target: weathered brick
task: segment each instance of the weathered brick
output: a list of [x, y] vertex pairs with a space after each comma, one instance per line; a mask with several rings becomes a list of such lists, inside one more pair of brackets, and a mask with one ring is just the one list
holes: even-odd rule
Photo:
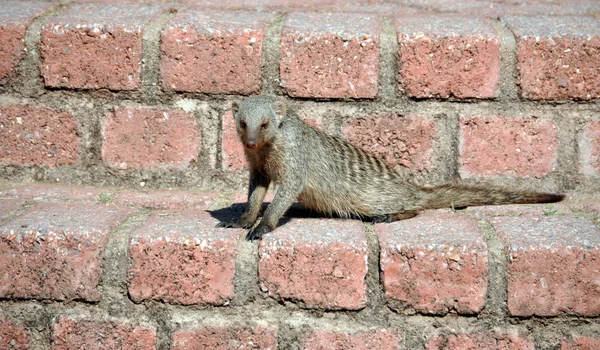
[[3, 218], [8, 216], [12, 213], [19, 209], [24, 202], [22, 200], [18, 199], [0, 199], [0, 219], [4, 219]]
[[70, 165], [76, 164], [79, 159], [79, 151], [80, 141], [77, 131], [77, 121], [75, 117], [63, 111], [27, 105], [12, 105], [0, 108], [0, 138], [2, 142], [0, 146], [0, 163], [11, 165], [27, 166], [40, 165], [51, 167]]
[[600, 337], [591, 337], [577, 336], [572, 339], [568, 340], [561, 340], [561, 350], [589, 350], [600, 349]]
[[115, 189], [89, 186], [79, 186], [43, 183], [22, 183], [17, 184], [12, 184], [10, 188], [5, 190], [0, 191], [0, 196], [5, 196], [29, 201], [54, 202], [85, 202], [94, 203], [100, 201], [102, 194], [107, 194], [111, 195], [116, 191]]
[[15, 69], [25, 53], [25, 45], [24, 41], [26, 30], [32, 20], [54, 5], [37, 1], [35, 1], [25, 3], [14, 1], [5, 1], [0, 8], [0, 84], [4, 84], [9, 76]]
[[167, 167], [186, 168], [196, 161], [200, 148], [200, 130], [192, 114], [181, 111], [158, 108], [119, 108], [106, 116], [102, 131], [103, 137], [102, 156], [105, 162], [111, 166], [120, 169], [154, 169], [160, 167]]
[[555, 123], [549, 120], [521, 117], [491, 116], [493, 117], [462, 117], [460, 127], [460, 175], [464, 178], [501, 175], [524, 177], [542, 177], [552, 172], [556, 164], [558, 150], [557, 127]]
[[222, 126], [222, 166], [223, 170], [238, 171], [247, 170], [247, 163], [245, 158], [244, 149], [237, 133], [233, 112], [229, 111], [223, 115]]
[[488, 265], [487, 248], [481, 231], [475, 219], [466, 216], [449, 213], [424, 213], [413, 219], [387, 224], [375, 225], [380, 244], [380, 262], [385, 295], [391, 307], [399, 311], [409, 308], [428, 314], [444, 314], [449, 313], [474, 314], [480, 312], [484, 305], [488, 278]]
[[29, 349], [29, 338], [26, 331], [24, 327], [16, 324], [10, 318], [2, 317], [0, 320], [0, 349], [15, 350], [24, 350]]
[[296, 97], [329, 98], [376, 98], [378, 87], [380, 32], [382, 20], [380, 16], [373, 14], [345, 13], [292, 13], [287, 16], [283, 26], [280, 50], [281, 59], [280, 66], [281, 86], [288, 95]]
[[245, 230], [216, 228], [214, 226], [220, 221], [212, 217], [205, 210], [155, 214], [140, 228], [134, 232], [129, 250], [132, 263], [129, 269], [129, 294], [135, 302], [151, 299], [176, 304], [200, 304], [223, 305], [229, 302], [234, 296], [235, 259], [238, 239]]
[[600, 315], [600, 286], [597, 282], [600, 278], [598, 263], [600, 259], [600, 230], [588, 218], [553, 216], [540, 218], [520, 217], [499, 217], [490, 219], [491, 224], [508, 247], [509, 258], [508, 271], [508, 307], [511, 315], [520, 316], [552, 316], [566, 313], [575, 315], [596, 316]]
[[126, 324], [114, 321], [80, 320], [75, 320], [61, 317], [52, 325], [52, 341], [54, 350], [89, 349], [155, 349], [157, 341], [156, 330], [139, 325]]
[[519, 73], [518, 83], [523, 97], [535, 100], [563, 100], [570, 99], [587, 100], [600, 97], [600, 22], [594, 18], [580, 16], [574, 17], [542, 16], [532, 17], [510, 16], [503, 19], [516, 36], [518, 48], [518, 61], [517, 66]]
[[142, 46], [142, 33], [147, 24], [161, 13], [158, 7], [133, 4], [108, 5], [104, 4], [83, 4], [74, 6], [47, 20], [41, 31], [41, 72], [46, 86], [57, 88], [73, 88], [123, 90], [135, 90], [141, 88]]
[[503, 334], [495, 332], [489, 335], [481, 334], [470, 334], [464, 333], [453, 335], [436, 336], [428, 342], [426, 350], [460, 350], [464, 349], [499, 350], [534, 350], [534, 342], [528, 338], [514, 334]]
[[144, 192], [128, 190], [125, 190], [115, 198], [115, 203], [119, 204], [135, 206], [140, 206], [153, 209], [203, 209], [216, 201], [220, 195], [216, 192], [192, 192], [188, 190], [148, 191]]
[[319, 308], [332, 310], [347, 309], [354, 310], [363, 308], [367, 301], [365, 277], [367, 270], [367, 254], [366, 237], [360, 221], [328, 219], [292, 219], [264, 237], [259, 247], [259, 278], [261, 289], [276, 299], [295, 301], [308, 308]]
[[263, 41], [268, 25], [274, 18], [273, 14], [257, 12], [245, 12], [207, 11], [200, 12], [182, 11], [174, 17], [164, 31], [161, 43], [162, 58], [161, 73], [163, 84], [166, 88], [176, 91], [197, 92], [219, 94], [248, 94], [260, 92], [261, 70], [261, 56]]
[[301, 348], [306, 350], [317, 349], [321, 350], [330, 349], [371, 349], [392, 350], [400, 348], [400, 344], [402, 337], [399, 331], [392, 329], [380, 329], [375, 331], [359, 332], [351, 334], [318, 330], [313, 331], [308, 334], [304, 340]]
[[434, 149], [433, 145], [437, 129], [435, 120], [414, 115], [404, 117], [396, 115], [382, 115], [354, 118], [350, 119], [343, 128], [343, 132], [349, 142], [370, 152], [383, 159], [393, 167], [405, 167], [416, 171], [431, 169], [434, 156]]
[[491, 26], [482, 20], [468, 17], [423, 16], [411, 16], [397, 15], [396, 26], [398, 33], [400, 67], [399, 72], [399, 89], [405, 91], [411, 97], [423, 98], [432, 97], [446, 98], [450, 97], [463, 98], [495, 98], [500, 72], [500, 41], [496, 32]]
[[173, 341], [172, 350], [178, 350], [213, 349], [217, 350], [240, 349], [277, 349], [276, 331], [271, 329], [260, 326], [241, 325], [237, 326], [224, 327], [220, 326], [213, 327], [209, 326], [191, 330], [178, 330], [173, 333]]
[[588, 121], [586, 124], [580, 137], [579, 145], [583, 173], [587, 175], [596, 175], [600, 174], [600, 121]]
[[107, 233], [132, 214], [132, 210], [122, 207], [82, 204], [72, 205], [44, 203], [28, 210], [0, 227], [0, 297], [13, 298], [98, 301], [102, 295], [97, 289], [101, 275], [102, 258], [100, 254], [105, 245]]

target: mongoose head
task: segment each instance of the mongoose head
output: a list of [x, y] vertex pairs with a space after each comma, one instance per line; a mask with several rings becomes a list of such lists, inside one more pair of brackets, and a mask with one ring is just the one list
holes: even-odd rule
[[235, 119], [238, 134], [246, 150], [252, 152], [261, 149], [265, 144], [273, 142], [278, 135], [278, 131], [286, 113], [286, 107], [284, 103], [280, 101], [275, 101], [266, 97], [256, 96], [246, 98], [241, 103], [233, 102], [232, 107]]

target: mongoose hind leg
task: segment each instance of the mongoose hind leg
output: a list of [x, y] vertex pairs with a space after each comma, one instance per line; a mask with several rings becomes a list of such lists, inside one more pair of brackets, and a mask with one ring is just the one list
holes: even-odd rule
[[393, 214], [388, 214], [372, 217], [372, 222], [373, 224], [380, 223], [390, 223], [394, 221], [409, 219], [416, 216], [418, 212], [414, 211], [410, 211], [406, 212]]

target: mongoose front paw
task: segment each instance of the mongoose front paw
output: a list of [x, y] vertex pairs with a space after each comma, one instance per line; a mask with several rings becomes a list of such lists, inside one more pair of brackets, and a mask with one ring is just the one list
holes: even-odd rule
[[385, 214], [387, 215], [376, 216], [372, 218], [372, 222], [373, 224], [380, 223], [390, 223], [394, 221], [393, 215], [389, 214]]
[[267, 226], [262, 226], [260, 225], [255, 228], [249, 231], [246, 236], [246, 240], [249, 241], [257, 240], [261, 239], [263, 235], [271, 231], [271, 229]]
[[241, 226], [238, 226], [235, 222], [227, 221], [221, 221], [214, 227], [221, 228], [238, 228]]

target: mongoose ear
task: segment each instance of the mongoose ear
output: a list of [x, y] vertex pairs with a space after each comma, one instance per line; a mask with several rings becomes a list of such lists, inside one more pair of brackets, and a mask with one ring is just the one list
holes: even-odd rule
[[239, 109], [239, 103], [237, 101], [233, 101], [231, 107], [233, 113], [236, 114], [237, 114], [237, 113]]
[[273, 108], [274, 110], [279, 116], [284, 117], [286, 114], [286, 106], [284, 102], [280, 101], [275, 101], [273, 104]]

